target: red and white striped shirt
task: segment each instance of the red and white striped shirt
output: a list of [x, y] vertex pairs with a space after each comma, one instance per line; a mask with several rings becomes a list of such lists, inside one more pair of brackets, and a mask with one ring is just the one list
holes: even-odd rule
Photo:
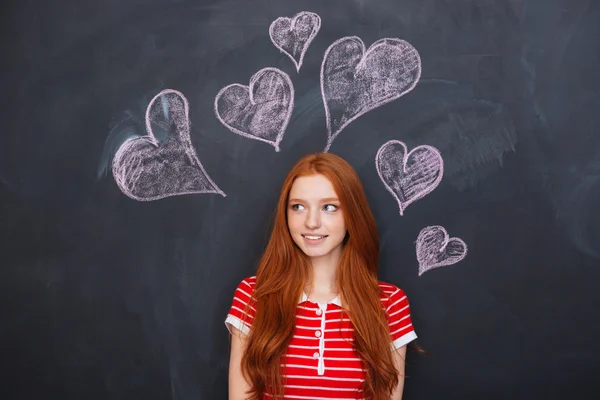
[[[324, 400], [362, 399], [361, 386], [366, 377], [362, 362], [352, 346], [353, 334], [353, 326], [346, 313], [342, 311], [339, 296], [325, 305], [311, 301], [304, 292], [296, 309], [296, 324], [293, 337], [282, 361], [282, 374], [284, 378], [284, 399]], [[399, 288], [391, 284], [379, 282], [379, 286], [382, 290], [381, 301], [386, 313], [391, 335], [391, 350], [399, 348], [417, 338], [412, 325], [408, 300], [404, 292]], [[231, 308], [224, 322], [231, 333], [232, 326], [247, 334], [251, 328], [256, 310], [252, 302], [246, 317], [244, 310], [253, 292], [257, 278], [253, 276], [243, 280], [236, 289]], [[269, 398], [267, 393], [262, 399]]]

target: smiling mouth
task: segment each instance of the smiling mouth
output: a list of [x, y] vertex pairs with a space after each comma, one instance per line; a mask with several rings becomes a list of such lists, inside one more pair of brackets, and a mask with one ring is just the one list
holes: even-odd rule
[[310, 235], [302, 234], [302, 235], [305, 239], [312, 240], [320, 240], [325, 238], [329, 235]]

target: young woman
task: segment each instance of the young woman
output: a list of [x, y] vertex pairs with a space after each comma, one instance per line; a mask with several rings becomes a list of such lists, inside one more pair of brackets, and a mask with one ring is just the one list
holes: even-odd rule
[[294, 166], [284, 181], [276, 211], [273, 232], [258, 266], [257, 275], [243, 280], [236, 290], [231, 308], [225, 322], [232, 335], [229, 374], [229, 400], [294, 399], [340, 399], [397, 400], [402, 398], [406, 345], [417, 337], [411, 323], [408, 300], [400, 288], [377, 280], [379, 245], [375, 222], [358, 176], [349, 164], [339, 157], [329, 153], [318, 153], [303, 157]]

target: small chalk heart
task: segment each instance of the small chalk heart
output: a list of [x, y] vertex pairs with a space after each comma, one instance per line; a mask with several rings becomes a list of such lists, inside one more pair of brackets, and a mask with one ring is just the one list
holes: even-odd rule
[[[146, 111], [146, 124], [147, 136], [129, 139], [122, 144], [113, 159], [112, 170], [114, 178], [121, 191], [130, 198], [140, 201], [149, 201], [177, 195], [204, 193], [214, 193], [226, 196], [209, 177], [197, 156], [190, 138], [189, 105], [182, 93], [171, 89], [166, 89], [157, 94], [150, 102]], [[159, 143], [152, 129], [160, 129], [167, 137]]]
[[419, 233], [416, 243], [416, 253], [419, 266], [419, 276], [432, 269], [450, 265], [457, 263], [465, 258], [467, 254], [467, 246], [463, 240], [459, 238], [450, 238], [445, 229], [441, 226], [428, 226]]
[[399, 206], [401, 216], [408, 205], [432, 192], [439, 184], [443, 176], [443, 160], [438, 150], [431, 146], [421, 145], [408, 152], [406, 144], [398, 140], [390, 140], [380, 147], [376, 156], [376, 168], [385, 188], [394, 196]]
[[292, 18], [284, 17], [280, 17], [271, 23], [269, 30], [271, 40], [274, 45], [291, 59], [296, 67], [298, 73], [303, 63], [304, 56], [308, 48], [320, 29], [321, 23], [321, 19], [316, 13], [308, 12], [300, 12]]
[[290, 119], [294, 104], [294, 88], [288, 75], [276, 68], [264, 68], [251, 77], [249, 86], [238, 84], [231, 84], [220, 90], [215, 99], [214, 106], [215, 113], [220, 122], [230, 130], [235, 133], [248, 138], [265, 142], [273, 146], [277, 152]]

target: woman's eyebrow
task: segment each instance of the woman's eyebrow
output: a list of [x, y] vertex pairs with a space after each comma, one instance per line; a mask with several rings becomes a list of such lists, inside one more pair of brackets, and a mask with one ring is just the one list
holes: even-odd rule
[[[318, 200], [323, 203], [330, 202], [339, 202], [339, 199], [335, 197], [331, 197], [329, 198], [325, 198]], [[306, 200], [295, 198], [291, 198], [287, 201], [290, 203], [295, 202], [305, 202]]]

